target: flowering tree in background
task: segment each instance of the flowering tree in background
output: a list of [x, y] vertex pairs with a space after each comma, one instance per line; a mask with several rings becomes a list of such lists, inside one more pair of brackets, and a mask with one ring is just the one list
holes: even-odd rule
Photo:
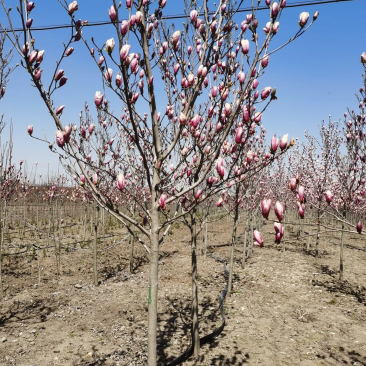
[[[236, 14], [243, 1], [235, 5], [232, 1], [220, 0], [218, 6], [210, 9], [207, 0], [186, 3], [186, 19], [182, 26], [177, 28], [164, 20], [163, 13], [167, 0], [152, 1], [140, 0], [134, 3], [130, 0], [126, 0], [126, 11], [114, 1], [109, 10], [109, 16], [114, 28], [116, 40], [109, 38], [103, 46], [87, 40], [83, 34], [85, 22], [75, 19], [79, 7], [77, 1], [69, 3], [59, 1], [70, 16], [73, 34], [64, 44], [51, 81], [43, 80], [41, 64], [48, 51], [36, 49], [32, 29], [32, 16], [36, 11], [34, 2], [19, 0], [19, 7], [24, 33], [20, 36], [1, 26], [22, 58], [22, 65], [29, 74], [56, 125], [56, 149], [52, 141], [47, 141], [52, 151], [57, 151], [66, 169], [74, 174], [81, 185], [91, 193], [96, 203], [124, 224], [149, 253], [150, 263], [148, 304], [148, 365], [157, 365], [157, 304], [159, 244], [164, 236], [164, 230], [176, 220], [187, 215], [191, 216], [192, 278], [194, 284], [197, 276], [196, 255], [196, 223], [197, 207], [225, 182], [238, 178], [228, 172], [234, 170], [239, 156], [245, 151], [249, 136], [253, 135], [271, 101], [276, 99], [276, 89], [268, 87], [257, 89], [272, 54], [304, 33], [316, 20], [318, 13], [308, 23], [309, 13], [300, 13], [299, 31], [281, 47], [271, 50], [270, 43], [279, 31], [279, 21], [287, 0], [278, 2], [265, 1], [269, 9], [268, 22], [260, 32], [255, 5], [240, 24], [235, 23]], [[54, 106], [53, 96], [60, 87], [67, 87], [67, 72], [60, 67], [64, 59], [71, 56], [79, 41], [84, 43], [104, 81], [104, 87], [120, 100], [119, 113], [115, 113], [105, 93], [95, 92], [96, 123], [90, 123], [90, 118], [81, 117], [79, 127], [62, 120], [62, 112], [66, 105]], [[192, 339], [194, 355], [198, 356], [200, 344], [198, 322], [197, 286], [193, 286], [192, 325]], [[136, 202], [137, 212], [131, 214], [126, 201]], [[3, 8], [11, 29], [11, 20], [5, 2], [1, 0]], [[235, 145], [229, 136], [235, 129]], [[133, 233], [130, 226], [138, 230], [140, 235]]]

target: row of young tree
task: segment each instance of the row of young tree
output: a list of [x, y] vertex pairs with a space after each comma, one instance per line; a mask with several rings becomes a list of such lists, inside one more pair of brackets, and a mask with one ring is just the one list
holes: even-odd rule
[[[52, 152], [58, 154], [63, 167], [73, 178], [75, 184], [100, 208], [120, 222], [134, 239], [141, 244], [149, 258], [148, 319], [148, 365], [157, 365], [157, 310], [159, 247], [175, 222], [181, 222], [189, 228], [191, 236], [192, 280], [192, 345], [188, 351], [198, 357], [202, 339], [199, 335], [197, 265], [197, 238], [213, 218], [210, 214], [215, 206], [233, 217], [233, 226], [228, 293], [231, 293], [233, 260], [240, 215], [246, 219], [245, 227], [258, 245], [263, 245], [263, 239], [253, 220], [258, 208], [266, 219], [274, 201], [277, 220], [274, 224], [275, 240], [279, 243], [284, 234], [283, 218], [287, 207], [296, 206], [301, 218], [309, 205], [318, 211], [318, 227], [325, 212], [342, 222], [342, 235], [350, 221], [346, 213], [362, 214], [364, 175], [364, 89], [360, 90], [360, 113], [350, 112], [341, 131], [337, 123], [321, 126], [320, 139], [306, 135], [306, 142], [301, 146], [284, 134], [281, 138], [273, 136], [269, 148], [266, 143], [266, 131], [262, 124], [262, 115], [276, 98], [276, 88], [268, 87], [257, 89], [273, 54], [305, 33], [318, 17], [317, 11], [309, 21], [309, 13], [302, 12], [299, 17], [299, 30], [282, 46], [271, 50], [271, 42], [279, 31], [279, 23], [287, 0], [265, 2], [268, 7], [268, 19], [262, 31], [256, 16], [259, 3], [242, 18], [239, 11], [243, 1], [220, 0], [212, 12], [206, 0], [186, 3], [186, 16], [181, 27], [177, 28], [165, 20], [163, 15], [167, 0], [126, 0], [126, 10], [114, 0], [108, 12], [115, 36], [101, 45], [84, 37], [83, 31], [88, 22], [76, 19], [79, 9], [77, 1], [59, 3], [69, 15], [72, 28], [71, 38], [65, 39], [50, 80], [43, 80], [42, 62], [48, 51], [35, 48], [36, 38], [32, 30], [33, 18], [37, 13], [36, 3], [25, 0], [20, 0], [17, 7], [23, 31], [18, 33], [14, 30], [9, 8], [1, 1], [7, 24], [0, 23], [3, 33], [21, 58], [20, 64], [26, 70], [56, 126], [55, 142], [36, 137], [32, 124], [27, 129], [30, 136], [44, 142]], [[67, 74], [62, 66], [82, 42], [95, 64], [96, 72], [102, 75], [104, 94], [97, 91], [94, 96], [95, 111], [85, 104], [78, 126], [63, 120], [62, 115], [67, 105], [55, 106], [53, 100], [59, 88], [67, 88]], [[16, 190], [10, 183], [25, 181], [10, 161], [1, 168], [2, 202], [8, 202]], [[8, 65], [4, 61], [0, 80], [7, 80]], [[118, 99], [120, 104], [114, 109], [106, 93]], [[343, 276], [343, 254], [339, 274]], [[5, 96], [5, 83], [1, 88], [1, 96]], [[360, 59], [365, 65], [366, 57], [364, 53]]]

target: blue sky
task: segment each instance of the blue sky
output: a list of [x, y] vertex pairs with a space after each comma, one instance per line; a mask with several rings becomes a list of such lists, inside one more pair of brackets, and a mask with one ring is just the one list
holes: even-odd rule
[[[268, 139], [275, 133], [282, 135], [286, 133], [303, 141], [304, 130], [308, 129], [311, 134], [317, 134], [317, 126], [331, 114], [334, 120], [341, 119], [347, 106], [357, 108], [357, 103], [354, 95], [362, 85], [363, 68], [360, 62], [360, 54], [366, 51], [365, 28], [366, 0], [356, 0], [349, 2], [285, 9], [280, 22], [280, 30], [271, 48], [286, 41], [298, 30], [299, 12], [306, 11], [312, 15], [317, 9], [320, 14], [312, 28], [300, 38], [271, 57], [270, 62], [265, 74], [260, 80], [260, 88], [267, 86], [276, 87], [278, 100], [272, 104], [261, 121], [268, 131]], [[26, 159], [29, 167], [37, 160], [39, 172], [45, 174], [50, 164], [50, 171], [58, 172], [58, 157], [51, 153], [46, 145], [29, 137], [26, 131], [28, 124], [34, 124], [34, 135], [41, 137], [46, 134], [48, 138], [54, 140], [55, 126], [35, 88], [31, 87], [30, 78], [20, 66], [12, 75], [4, 98], [0, 103], [0, 114], [4, 114], [7, 121], [12, 120], [14, 127], [14, 161]], [[55, 99], [56, 106], [66, 104], [62, 119], [64, 123], [78, 123], [78, 116], [86, 101], [92, 106], [95, 91], [102, 90], [101, 78], [84, 45], [80, 42], [74, 45], [75, 52], [61, 65], [69, 79], [66, 85], [57, 92]], [[43, 32], [33, 32], [37, 48], [45, 50], [42, 80], [50, 80], [52, 67], [61, 51], [62, 43], [69, 34], [71, 30], [55, 30]], [[35, 2], [36, 7], [32, 12], [33, 26], [61, 24], [69, 23], [68, 16], [56, 0], [40, 0]], [[111, 5], [106, 1], [80, 0], [77, 17], [91, 21], [109, 20], [107, 8]], [[84, 34], [89, 40], [93, 35], [100, 46], [109, 38], [116, 37], [111, 25], [84, 29]], [[184, 1], [169, 0], [164, 15], [183, 14]], [[16, 11], [17, 0], [6, 0], [7, 7], [13, 6], [12, 16], [15, 25], [19, 24]], [[263, 28], [268, 17], [268, 11], [258, 12], [259, 26]], [[236, 16], [239, 23], [245, 16], [245, 12]], [[19, 56], [14, 53], [13, 63], [19, 62]], [[251, 2], [244, 0], [244, 7], [248, 6]], [[181, 20], [175, 20], [176, 27], [181, 24]], [[121, 106], [113, 104], [117, 112]], [[9, 130], [3, 132], [5, 139]], [[4, 20], [3, 12], [0, 19]], [[288, 4], [295, 1], [288, 0]]]

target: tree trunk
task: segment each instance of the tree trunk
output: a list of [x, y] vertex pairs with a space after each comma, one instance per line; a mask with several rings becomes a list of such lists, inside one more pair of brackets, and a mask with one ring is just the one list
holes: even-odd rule
[[318, 257], [318, 254], [319, 250], [318, 249], [320, 237], [320, 205], [319, 203], [317, 214], [317, 230], [316, 243], [315, 252], [315, 256]]
[[94, 237], [93, 256], [93, 261], [94, 281], [94, 285], [97, 286], [98, 286], [98, 279], [97, 260], [97, 253], [98, 237], [97, 233], [98, 229], [99, 211], [100, 209], [98, 205], [96, 205], [96, 209], [94, 227]]
[[246, 251], [247, 235], [247, 228], [245, 227], [244, 239], [243, 246], [243, 250], [242, 265], [243, 270], [245, 266], [246, 256]]
[[204, 259], [206, 259], [207, 255], [207, 248], [208, 232], [208, 225], [206, 221], [205, 236], [205, 240], [204, 255]]
[[198, 307], [198, 296], [197, 273], [197, 265], [196, 246], [197, 242], [196, 221], [196, 208], [194, 208], [191, 215], [191, 249], [192, 283], [192, 337], [193, 351], [194, 357], [198, 357], [200, 350], [199, 330]]
[[[339, 280], [343, 280], [344, 261], [344, 231], [345, 225], [344, 227], [344, 222], [342, 222], [341, 242], [340, 245], [340, 267]], [[346, 211], [344, 207], [343, 212], [343, 218], [347, 217], [346, 216]]]
[[232, 235], [232, 242], [230, 258], [230, 264], [229, 275], [228, 288], [227, 292], [228, 296], [231, 296], [232, 288], [233, 267], [234, 257], [235, 246], [236, 236], [238, 217], [239, 206], [238, 203], [239, 191], [240, 187], [241, 186], [237, 185], [235, 198], [236, 200], [235, 211], [233, 228]]
[[[158, 287], [158, 270], [159, 248], [159, 223], [158, 200], [157, 193], [153, 189], [152, 194], [151, 226], [151, 230], [150, 243], [151, 241], [150, 256], [149, 281], [148, 313], [148, 366], [157, 366], [157, 309]], [[158, 177], [154, 175], [154, 186], [157, 185]]]

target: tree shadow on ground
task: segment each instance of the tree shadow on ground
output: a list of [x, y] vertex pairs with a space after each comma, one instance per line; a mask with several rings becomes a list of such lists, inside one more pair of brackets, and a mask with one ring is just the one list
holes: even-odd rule
[[[165, 365], [172, 363], [178, 357], [189, 349], [191, 345], [191, 300], [189, 297], [182, 300], [174, 297], [167, 298], [169, 305], [169, 310], [159, 316], [159, 322], [163, 324], [158, 334], [158, 364]], [[221, 325], [220, 309], [218, 307], [218, 301], [214, 301], [208, 297], [203, 299], [200, 304], [199, 318], [200, 330], [200, 338], [211, 333]], [[230, 350], [227, 355], [221, 354], [213, 357], [209, 362], [213, 365], [241, 365], [248, 362], [249, 354], [243, 354], [234, 343], [234, 350]], [[187, 360], [193, 361], [199, 364], [207, 363], [213, 349], [219, 346], [219, 338], [223, 337], [226, 335], [223, 331], [219, 337], [214, 337], [209, 343], [202, 346], [199, 358], [194, 360], [193, 356]]]
[[[318, 286], [323, 287], [329, 292], [335, 293], [337, 292], [356, 297], [359, 303], [366, 305], [366, 287], [352, 284], [345, 280], [341, 281], [335, 278], [335, 274], [336, 276], [337, 272], [333, 271], [328, 268], [324, 268], [322, 273], [330, 275], [332, 279], [317, 280], [313, 280], [312, 283], [314, 286]], [[325, 267], [327, 266], [322, 266]]]
[[47, 321], [47, 315], [55, 311], [58, 306], [55, 301], [51, 301], [50, 299], [38, 299], [31, 301], [23, 302], [14, 302], [11, 307], [5, 313], [0, 312], [0, 328], [11, 324], [15, 322], [24, 322], [31, 321], [33, 325], [38, 322], [41, 323]]
[[326, 352], [322, 352], [316, 355], [320, 359], [324, 360], [331, 359], [335, 360], [338, 364], [347, 365], [361, 365], [366, 366], [366, 356], [362, 355], [358, 352], [354, 350], [348, 350], [341, 346], [337, 348], [329, 348]]

